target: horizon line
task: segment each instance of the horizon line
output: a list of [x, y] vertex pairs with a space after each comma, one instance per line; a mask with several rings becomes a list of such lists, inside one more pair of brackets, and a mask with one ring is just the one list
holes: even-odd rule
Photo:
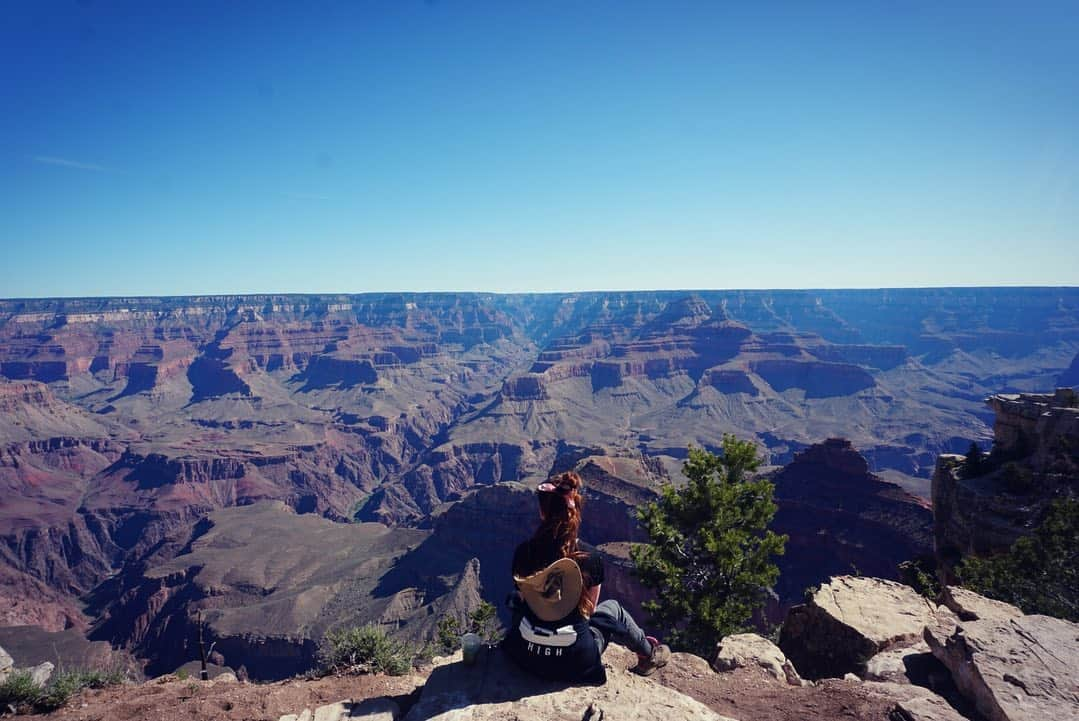
[[134, 300], [192, 298], [251, 297], [297, 297], [330, 296], [344, 297], [410, 295], [484, 295], [507, 296], [562, 295], [595, 295], [624, 293], [635, 294], [658, 293], [720, 293], [743, 292], [755, 293], [770, 292], [788, 293], [793, 292], [825, 292], [848, 291], [863, 292], [884, 291], [943, 290], [1079, 290], [1079, 285], [1061, 284], [1025, 285], [963, 285], [792, 287], [662, 288], [560, 290], [489, 291], [485, 290], [396, 290], [344, 292], [334, 291], [295, 291], [273, 292], [256, 291], [238, 292], [206, 292], [159, 294], [128, 294], [55, 296], [51, 295], [33, 296], [0, 297], [0, 302], [92, 300], [110, 300], [122, 298]]

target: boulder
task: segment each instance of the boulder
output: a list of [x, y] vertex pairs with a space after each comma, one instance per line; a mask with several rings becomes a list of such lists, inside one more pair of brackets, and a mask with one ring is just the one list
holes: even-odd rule
[[[689, 678], [703, 679], [714, 677], [716, 672], [709, 662], [697, 655], [681, 652], [673, 652], [667, 668], [672, 670], [677, 669], [680, 675]], [[616, 661], [616, 653], [622, 647], [612, 646], [605, 653], [605, 657], [619, 665], [629, 668], [636, 663], [636, 655], [627, 650], [623, 657], [624, 663]]]
[[4, 680], [12, 671], [14, 667], [14, 662], [12, 657], [0, 646], [0, 681]]
[[945, 699], [924, 688], [917, 686], [884, 682], [870, 682], [863, 685], [863, 689], [873, 694], [883, 696], [894, 702], [889, 712], [889, 721], [967, 721], [967, 718], [954, 709]]
[[964, 588], [953, 586], [945, 586], [942, 595], [942, 602], [963, 621], [970, 621], [995, 619], [1002, 620], [1022, 616], [1023, 612], [1019, 608], [1007, 603], [987, 598]]
[[1077, 721], [1079, 715], [1079, 624], [1046, 616], [1030, 615], [961, 622], [950, 635], [942, 635], [938, 629], [926, 628], [925, 637], [933, 653], [950, 671], [958, 689], [988, 721], [1040, 721], [1044, 719]]
[[279, 721], [344, 721], [348, 719], [365, 719], [369, 721], [396, 721], [400, 715], [401, 711], [397, 703], [387, 698], [378, 697], [362, 701], [344, 700], [331, 704], [324, 705], [317, 708], [312, 712], [309, 708], [298, 714], [290, 714], [279, 717]]
[[351, 716], [351, 712], [352, 702], [347, 700], [321, 706], [315, 709], [314, 714], [314, 721], [343, 721]]
[[[541, 680], [520, 669], [497, 648], [484, 648], [474, 666], [463, 665], [460, 652], [433, 668], [417, 702], [406, 716], [406, 721], [500, 721], [514, 718], [550, 721], [578, 721], [588, 716], [590, 707], [600, 710], [604, 719], [626, 721], [662, 718], [690, 721], [729, 721], [699, 702], [672, 689], [618, 667], [607, 667], [607, 682], [601, 686], [573, 685]], [[590, 718], [596, 718], [600, 714], [592, 712]]]
[[847, 673], [865, 674], [867, 662], [878, 653], [889, 648], [916, 643], [927, 625], [941, 624], [941, 613], [936, 606], [907, 586], [894, 582], [875, 578], [840, 576], [823, 585], [805, 603], [791, 609], [782, 627], [779, 646], [804, 678], [842, 677]]
[[29, 673], [33, 683], [40, 687], [44, 687], [51, 677], [54, 670], [54, 664], [50, 662], [46, 661], [35, 666], [19, 670]]
[[910, 679], [908, 671], [909, 667], [916, 666], [927, 660], [934, 661], [931, 650], [925, 642], [921, 641], [911, 646], [886, 650], [874, 656], [867, 662], [864, 676], [865, 680], [881, 682], [909, 683]]
[[777, 679], [793, 685], [802, 685], [803, 681], [794, 667], [779, 648], [770, 641], [756, 634], [746, 633], [724, 637], [717, 645], [717, 654], [713, 664], [716, 671], [727, 671], [742, 667], [760, 666]]

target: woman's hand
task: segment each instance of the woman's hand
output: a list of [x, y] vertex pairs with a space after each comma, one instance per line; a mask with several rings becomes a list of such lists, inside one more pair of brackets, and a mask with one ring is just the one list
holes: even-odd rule
[[584, 589], [582, 595], [590, 601], [593, 608], [594, 608], [598, 605], [602, 584], [597, 584], [597, 585]]

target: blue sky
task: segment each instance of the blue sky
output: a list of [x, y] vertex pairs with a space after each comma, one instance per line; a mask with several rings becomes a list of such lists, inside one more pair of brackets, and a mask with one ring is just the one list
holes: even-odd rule
[[197, 2], [30, 1], [5, 3], [0, 30], [0, 297], [96, 295], [423, 290], [546, 291], [596, 289], [840, 287], [1079, 284], [1079, 3], [1056, 3], [563, 1]]

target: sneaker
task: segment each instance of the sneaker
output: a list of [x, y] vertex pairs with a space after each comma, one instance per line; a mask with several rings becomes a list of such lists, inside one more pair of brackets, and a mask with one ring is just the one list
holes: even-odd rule
[[670, 648], [653, 637], [647, 637], [653, 648], [651, 657], [645, 657], [638, 654], [639, 661], [637, 665], [631, 670], [639, 675], [648, 676], [668, 664], [671, 654]]

